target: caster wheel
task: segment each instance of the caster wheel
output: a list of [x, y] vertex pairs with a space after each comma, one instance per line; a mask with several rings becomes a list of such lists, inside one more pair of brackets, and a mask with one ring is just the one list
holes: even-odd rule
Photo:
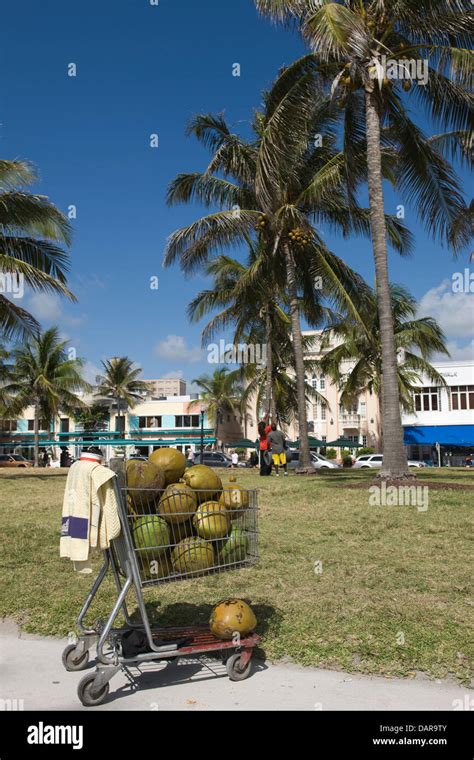
[[240, 666], [241, 655], [238, 653], [229, 657], [226, 662], [226, 667], [228, 676], [231, 681], [241, 681], [246, 679], [250, 675], [251, 667], [251, 660], [249, 660], [246, 666], [242, 669]]
[[73, 655], [76, 651], [76, 645], [74, 644], [67, 646], [63, 652], [62, 661], [64, 666], [67, 671], [79, 671], [85, 668], [89, 661], [89, 652], [87, 649], [78, 659]]
[[100, 691], [94, 693], [95, 674], [91, 674], [84, 677], [79, 683], [77, 692], [79, 699], [84, 706], [95, 706], [101, 704], [107, 696], [109, 692], [109, 683], [105, 684]]

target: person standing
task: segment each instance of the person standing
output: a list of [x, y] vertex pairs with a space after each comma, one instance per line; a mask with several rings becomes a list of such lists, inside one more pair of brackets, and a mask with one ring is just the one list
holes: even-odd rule
[[188, 457], [187, 457], [191, 467], [192, 465], [193, 467], [195, 460], [195, 454], [193, 449], [189, 449], [188, 453]]
[[284, 470], [284, 475], [288, 477], [286, 453], [286, 438], [282, 431], [278, 430], [276, 424], [272, 422], [271, 429], [268, 435], [268, 439], [271, 449], [273, 463], [277, 478], [279, 475], [279, 467], [282, 466]]
[[[268, 424], [268, 418], [269, 414], [267, 413], [266, 417], [258, 423], [259, 445], [260, 467], [260, 476], [267, 476], [271, 475], [272, 466], [271, 461], [270, 447], [268, 441], [268, 436], [271, 430], [271, 425]], [[270, 460], [268, 461], [269, 456]]]
[[232, 468], [234, 468], [238, 467], [238, 463], [239, 459], [238, 453], [234, 451], [231, 456], [232, 464]]

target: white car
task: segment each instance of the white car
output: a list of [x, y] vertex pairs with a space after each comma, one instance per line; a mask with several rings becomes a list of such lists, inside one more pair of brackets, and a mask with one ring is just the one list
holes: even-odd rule
[[[357, 457], [353, 467], [356, 468], [376, 469], [381, 467], [383, 462], [383, 454], [373, 454], [371, 455], [364, 455]], [[408, 460], [408, 467], [416, 467], [418, 468], [426, 466], [424, 462], [415, 460]]]
[[[314, 452], [310, 452], [312, 466], [316, 469], [340, 469], [342, 466], [333, 460], [330, 460], [320, 454]], [[299, 451], [291, 451], [291, 458], [288, 464], [289, 468], [297, 468], [300, 466], [299, 461]]]

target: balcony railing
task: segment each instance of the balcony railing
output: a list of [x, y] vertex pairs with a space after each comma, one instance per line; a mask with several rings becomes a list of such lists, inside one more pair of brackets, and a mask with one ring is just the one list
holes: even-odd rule
[[343, 413], [340, 419], [343, 424], [360, 425], [361, 418], [360, 415], [356, 414], [347, 413]]

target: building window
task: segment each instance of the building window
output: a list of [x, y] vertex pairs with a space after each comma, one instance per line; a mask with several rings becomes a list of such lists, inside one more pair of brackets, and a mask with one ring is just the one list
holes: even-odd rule
[[451, 406], [452, 410], [461, 410], [474, 409], [474, 384], [469, 386], [452, 386], [450, 390], [451, 396]]
[[322, 441], [326, 443], [327, 441], [327, 436], [323, 435], [321, 439]]
[[[48, 431], [49, 427], [47, 421], [43, 419], [39, 419], [39, 430], [44, 431]], [[34, 431], [34, 419], [28, 419], [28, 431]]]
[[313, 378], [311, 382], [311, 384], [313, 389], [317, 389], [317, 378]]
[[143, 416], [139, 418], [139, 429], [156, 428], [162, 428], [162, 416]]
[[322, 402], [321, 405], [321, 419], [322, 421], [326, 421], [327, 406], [326, 403]]
[[363, 403], [361, 400], [360, 405], [360, 409], [359, 413], [361, 418], [364, 419], [366, 418], [366, 404], [365, 400]]
[[320, 378], [320, 390], [325, 390], [326, 385], [325, 382], [325, 376], [321, 375]]
[[0, 419], [0, 432], [2, 433], [13, 432], [17, 430], [17, 421], [15, 420]]
[[312, 406], [313, 412], [313, 420], [317, 420], [318, 418], [318, 404], [316, 403], [315, 402]]
[[362, 438], [362, 443], [363, 447], [367, 447], [367, 441], [368, 443], [367, 435], [363, 435]]
[[436, 387], [422, 387], [424, 388], [417, 389], [414, 394], [415, 408], [416, 411], [440, 411], [439, 394], [439, 389]]
[[70, 423], [69, 418], [61, 418], [60, 421], [60, 432], [63, 433], [68, 433], [70, 429]]
[[199, 415], [180, 415], [175, 417], [175, 427], [180, 428], [184, 428], [199, 427], [200, 423]]

